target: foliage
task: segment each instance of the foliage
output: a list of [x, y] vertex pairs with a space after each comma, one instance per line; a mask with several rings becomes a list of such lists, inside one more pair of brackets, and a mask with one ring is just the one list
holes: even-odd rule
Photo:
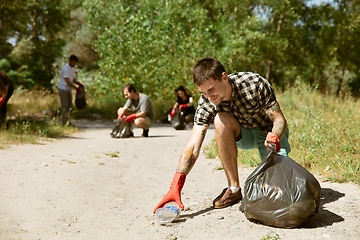
[[[16, 0], [12, 1], [5, 1], [1, 4], [0, 25], [0, 45], [5, 47], [3, 51], [0, 51], [0, 56], [6, 58], [11, 64], [13, 72], [10, 76], [17, 86], [20, 85], [31, 90], [34, 86], [51, 88], [50, 81], [54, 74], [52, 65], [56, 58], [59, 54], [64, 43], [62, 39], [57, 37], [58, 32], [64, 28], [69, 20], [67, 12], [68, 6], [64, 0], [41, 0], [37, 1], [29, 0], [21, 1]], [[14, 47], [10, 47], [8, 42], [9, 38], [17, 43]], [[23, 69], [26, 69], [26, 76], [21, 76]]]
[[19, 117], [18, 119], [12, 120], [7, 121], [7, 124], [2, 126], [0, 130], [1, 131], [0, 140], [0, 149], [4, 149], [10, 145], [27, 143], [36, 144], [47, 138], [55, 138], [64, 137], [78, 130], [67, 125], [57, 124], [56, 118], [54, 118], [49, 121], [45, 121], [37, 119], [29, 118], [25, 118]]
[[[351, 181], [360, 183], [360, 153], [359, 149], [360, 143], [359, 127], [360, 119], [360, 110], [359, 102], [350, 97], [339, 99], [329, 96], [319, 95], [312, 89], [304, 85], [297, 82], [295, 86], [278, 95], [277, 98], [288, 123], [290, 132], [290, 137], [289, 141], [292, 149], [289, 156], [294, 160], [314, 174], [319, 175], [328, 180], [340, 182], [346, 182]], [[238, 157], [238, 162], [253, 167], [257, 166], [260, 162], [259, 154], [257, 150], [239, 150]], [[215, 141], [211, 146], [206, 149], [208, 157], [218, 156]]]
[[355, 181], [360, 183], [359, 173], [360, 173], [359, 151], [360, 139], [359, 132], [353, 130], [358, 128], [360, 122], [359, 107], [359, 103], [349, 96], [342, 99], [327, 97], [319, 95], [302, 85], [296, 85], [295, 87], [285, 92], [281, 99], [282, 109], [290, 125], [291, 135], [292, 156], [305, 167], [313, 170], [316, 174], [321, 174], [330, 179], [341, 182], [346, 181]]
[[[358, 55], [360, 51], [358, 43], [360, 22], [360, 2], [355, 0], [334, 0], [329, 3], [318, 5], [310, 5], [308, 0], [226, 0], [174, 1], [94, 0], [54, 0], [23, 0], [3, 1], [0, 10], [0, 58], [5, 58], [11, 65], [11, 76], [16, 84], [31, 89], [36, 86], [53, 89], [61, 68], [67, 61], [70, 54], [78, 55], [80, 60], [78, 66], [86, 76], [88, 71], [99, 69], [100, 76], [89, 82], [88, 89], [99, 102], [124, 101], [119, 90], [126, 83], [133, 83], [139, 90], [164, 103], [173, 101], [172, 90], [179, 85], [185, 85], [198, 98], [198, 94], [191, 80], [191, 69], [197, 60], [209, 56], [218, 58], [224, 65], [228, 72], [241, 71], [250, 71], [257, 72], [282, 89], [298, 79], [321, 91], [343, 96], [350, 90], [356, 97], [358, 90], [359, 60]], [[15, 41], [16, 45], [12, 46], [7, 40]]]
[[3, 58], [4, 59], [0, 59], [0, 69], [1, 69], [6, 72], [10, 70], [11, 70], [11, 65], [9, 61], [7, 59]]
[[85, 1], [84, 5], [89, 17], [89, 25], [98, 37], [94, 45], [101, 58], [99, 62], [102, 77], [96, 80], [94, 87], [96, 98], [100, 99], [104, 96], [110, 96], [115, 99], [120, 99], [122, 86], [128, 83], [133, 83], [139, 92], [143, 92], [154, 98], [168, 101], [174, 97], [168, 94], [180, 85], [184, 85], [193, 92], [195, 88], [190, 82], [191, 68], [200, 56], [211, 55], [214, 41], [211, 37], [211, 27], [206, 20], [207, 12], [203, 9], [186, 1], [164, 1], [156, 2], [146, 1], [136, 4], [115, 1], [107, 4], [102, 1]]

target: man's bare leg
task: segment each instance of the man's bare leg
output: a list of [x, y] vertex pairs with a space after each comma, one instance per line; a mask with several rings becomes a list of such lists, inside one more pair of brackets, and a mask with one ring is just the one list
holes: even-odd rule
[[147, 129], [146, 119], [144, 118], [138, 118], [134, 120], [134, 124], [136, 127], [144, 129], [144, 130]]
[[216, 132], [216, 141], [218, 150], [224, 169], [228, 182], [228, 186], [240, 187], [239, 182], [238, 172], [237, 157], [238, 150], [235, 142], [236, 137], [240, 136], [240, 125], [230, 113], [221, 112], [216, 115], [214, 120], [214, 124]]

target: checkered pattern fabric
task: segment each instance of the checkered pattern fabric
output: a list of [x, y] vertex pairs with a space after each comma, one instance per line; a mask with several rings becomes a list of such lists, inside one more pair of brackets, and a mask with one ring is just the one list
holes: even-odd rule
[[260, 128], [269, 131], [271, 131], [273, 123], [267, 116], [265, 111], [275, 104], [276, 100], [273, 90], [269, 82], [258, 74], [247, 72], [238, 72], [228, 76], [229, 82], [233, 88], [231, 101], [227, 102], [223, 102], [218, 105], [216, 105], [202, 95], [201, 96], [198, 102], [198, 107], [195, 114], [194, 123], [198, 125], [209, 125], [213, 120], [215, 116], [218, 112], [230, 112], [239, 122], [242, 125], [246, 128]]

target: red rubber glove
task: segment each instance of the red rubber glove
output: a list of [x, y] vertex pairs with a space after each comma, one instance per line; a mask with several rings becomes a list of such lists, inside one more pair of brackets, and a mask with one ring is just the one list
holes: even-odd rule
[[174, 118], [173, 117], [175, 113], [175, 110], [172, 110], [170, 114], [170, 118]]
[[183, 104], [179, 106], [179, 108], [180, 110], [184, 108], [187, 108], [188, 106], [188, 104]]
[[76, 82], [76, 83], [79, 87], [82, 86], [84, 85], [79, 82]]
[[279, 139], [277, 135], [272, 132], [269, 132], [267, 135], [264, 145], [267, 147], [268, 146], [268, 142], [270, 142], [276, 144], [276, 152], [280, 151], [281, 147]]
[[136, 114], [134, 113], [126, 117], [124, 121], [130, 122], [135, 119], [136, 119]]
[[82, 93], [80, 89], [76, 87], [75, 86], [76, 91], [80, 94]]
[[181, 191], [183, 187], [186, 177], [186, 176], [184, 173], [180, 172], [176, 172], [174, 176], [173, 180], [171, 184], [170, 189], [160, 202], [156, 207], [153, 212], [154, 213], [155, 213], [157, 209], [163, 206], [167, 203], [173, 201], [174, 201], [182, 208], [184, 208], [184, 206], [182, 202], [181, 201]]
[[2, 106], [5, 101], [5, 98], [1, 97], [0, 98], [0, 108]]

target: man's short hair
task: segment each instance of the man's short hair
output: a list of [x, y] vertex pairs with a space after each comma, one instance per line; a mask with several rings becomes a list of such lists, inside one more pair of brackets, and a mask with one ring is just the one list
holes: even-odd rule
[[122, 90], [123, 94], [125, 89], [127, 89], [130, 93], [132, 90], [135, 94], [136, 92], [136, 90], [134, 86], [130, 84], [128, 84], [124, 86]]
[[69, 59], [70, 61], [74, 61], [78, 62], [78, 60], [77, 56], [73, 55], [71, 55]]
[[221, 63], [217, 60], [213, 58], [205, 58], [197, 62], [193, 70], [193, 76], [194, 82], [198, 87], [210, 78], [221, 81], [222, 75], [222, 73], [226, 72], [225, 69]]

